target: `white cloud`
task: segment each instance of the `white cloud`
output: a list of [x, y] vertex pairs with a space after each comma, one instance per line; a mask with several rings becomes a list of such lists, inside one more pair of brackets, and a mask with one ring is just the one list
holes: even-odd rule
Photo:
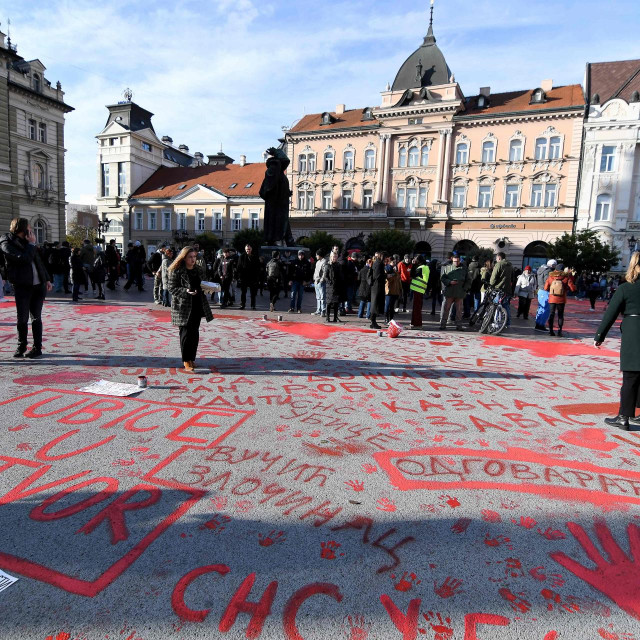
[[[125, 87], [131, 87], [136, 102], [153, 112], [156, 133], [171, 135], [175, 144], [186, 143], [193, 152], [214, 153], [222, 142], [225, 151], [236, 158], [243, 153], [255, 162], [281, 133], [281, 125], [290, 125], [304, 114], [325, 111], [344, 101], [348, 108], [379, 104], [379, 93], [394, 77], [400, 65], [420, 42], [427, 28], [426, 2], [409, 0], [351, 0], [344, 2], [229, 0], [178, 0], [169, 5], [127, 0], [115, 0], [97, 5], [89, 0], [23, 0], [21, 15], [14, 18], [13, 34], [22, 55], [43, 60], [50, 81], [62, 80], [67, 102], [77, 109], [67, 117], [66, 131], [68, 200], [76, 202], [92, 193], [96, 184], [96, 136], [108, 117], [105, 105], [119, 100]], [[632, 38], [619, 36], [605, 43], [590, 38], [584, 15], [578, 25], [578, 11], [594, 10], [595, 0], [548, 3], [450, 0], [436, 4], [436, 36], [449, 64], [465, 91], [472, 95], [480, 85], [505, 90], [532, 87], [548, 76], [561, 83], [581, 82], [586, 60], [633, 57]], [[0, 16], [8, 13], [0, 1]]]

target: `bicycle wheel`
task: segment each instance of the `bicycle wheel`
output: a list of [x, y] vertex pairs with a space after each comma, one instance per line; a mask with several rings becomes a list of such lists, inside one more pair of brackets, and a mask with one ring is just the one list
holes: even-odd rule
[[489, 330], [490, 335], [497, 335], [501, 333], [504, 329], [506, 325], [507, 321], [507, 313], [503, 306], [497, 306], [495, 310], [493, 320], [490, 325]]
[[495, 305], [489, 304], [487, 308], [483, 317], [479, 332], [482, 333], [488, 333], [489, 329], [492, 322], [495, 311]]
[[471, 316], [469, 320], [469, 326], [475, 326], [475, 324], [482, 320], [484, 314], [486, 310], [486, 304], [481, 304], [475, 312]]

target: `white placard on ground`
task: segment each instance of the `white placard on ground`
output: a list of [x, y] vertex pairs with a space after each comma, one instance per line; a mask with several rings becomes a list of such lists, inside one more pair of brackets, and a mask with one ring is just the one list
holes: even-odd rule
[[206, 291], [215, 292], [219, 292], [221, 291], [221, 287], [220, 283], [216, 283], [207, 281], [201, 281], [201, 288]]
[[114, 382], [106, 380], [100, 380], [78, 390], [81, 392], [91, 393], [101, 395], [128, 396], [143, 390], [136, 385]]
[[16, 582], [18, 578], [11, 576], [0, 569], [0, 592], [6, 589]]

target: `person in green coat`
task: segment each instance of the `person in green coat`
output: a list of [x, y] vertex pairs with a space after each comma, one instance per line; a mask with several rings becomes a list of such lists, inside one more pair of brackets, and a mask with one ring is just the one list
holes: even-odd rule
[[635, 409], [640, 403], [640, 252], [636, 252], [632, 255], [626, 277], [626, 282], [619, 287], [610, 302], [595, 335], [594, 344], [597, 349], [601, 346], [619, 314], [623, 313], [623, 320], [621, 325], [622, 337], [620, 353], [620, 367], [623, 374], [623, 380], [620, 395], [620, 403], [618, 415], [613, 418], [606, 418], [605, 422], [609, 425], [618, 427], [624, 430], [640, 431], [640, 417], [635, 418]]
[[463, 331], [462, 321], [463, 315], [463, 301], [471, 285], [467, 268], [461, 264], [460, 257], [454, 254], [451, 264], [445, 265], [441, 271], [441, 283], [444, 293], [445, 301], [442, 308], [442, 312], [439, 329], [445, 329], [449, 315], [452, 306], [455, 306], [456, 318], [455, 316], [456, 327], [458, 331]]

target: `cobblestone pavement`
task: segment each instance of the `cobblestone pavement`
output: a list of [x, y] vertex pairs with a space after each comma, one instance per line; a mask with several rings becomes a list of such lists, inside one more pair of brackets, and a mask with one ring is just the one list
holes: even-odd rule
[[[0, 637], [4, 640], [152, 640], [221, 638], [387, 640], [583, 639], [640, 640], [640, 435], [607, 428], [601, 420], [617, 411], [619, 334], [616, 329], [600, 352], [590, 342], [601, 313], [588, 313], [588, 303], [570, 302], [565, 339], [533, 335], [530, 322], [518, 321], [504, 337], [436, 331], [428, 314], [424, 332], [404, 332], [395, 341], [366, 329], [366, 322], [348, 315], [341, 326], [314, 321], [312, 293], [306, 295], [303, 315], [275, 312], [265, 322], [266, 292], [256, 312], [214, 309], [215, 321], [203, 327], [196, 373], [180, 370], [177, 329], [170, 324], [168, 310], [152, 304], [148, 293], [122, 292], [103, 302], [88, 300], [76, 305], [57, 295], [45, 304], [45, 356], [35, 361], [13, 359], [16, 314], [11, 299], [0, 304], [0, 445], [0, 569], [19, 580], [0, 591]], [[147, 376], [148, 388], [124, 399], [78, 391], [96, 380], [136, 383], [138, 374]]]

